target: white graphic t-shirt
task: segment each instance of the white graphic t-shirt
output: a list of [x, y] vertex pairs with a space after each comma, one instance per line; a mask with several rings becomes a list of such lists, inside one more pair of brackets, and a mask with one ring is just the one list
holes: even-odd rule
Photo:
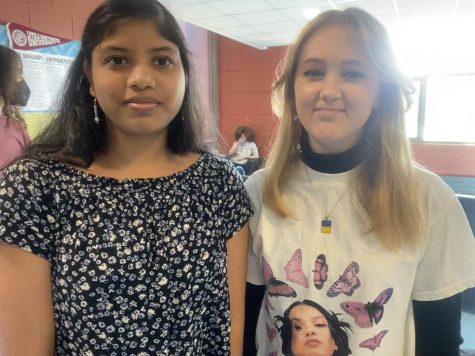
[[[251, 235], [249, 250], [248, 282], [267, 286], [260, 312], [256, 334], [258, 355], [272, 356], [292, 353], [297, 356], [307, 350], [319, 350], [321, 355], [359, 355], [410, 356], [415, 354], [415, 339], [412, 300], [427, 301], [446, 298], [475, 285], [475, 242], [466, 217], [453, 191], [435, 174], [418, 168], [416, 173], [420, 182], [422, 200], [424, 205], [423, 217], [427, 222], [428, 230], [421, 243], [394, 251], [387, 250], [370, 230], [369, 218], [348, 183], [355, 171], [333, 174], [325, 174], [308, 169], [308, 178], [303, 163], [299, 162], [291, 177], [292, 187], [286, 188], [284, 195], [294, 211], [296, 218], [282, 218], [262, 204], [262, 184], [268, 170], [259, 170], [245, 182], [255, 214], [250, 223]], [[331, 222], [331, 233], [321, 233], [321, 221], [338, 201], [329, 218]]]

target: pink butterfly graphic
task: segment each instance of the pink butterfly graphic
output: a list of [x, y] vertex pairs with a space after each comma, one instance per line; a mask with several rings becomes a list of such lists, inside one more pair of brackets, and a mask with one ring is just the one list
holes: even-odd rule
[[317, 256], [314, 267], [315, 268], [312, 272], [314, 273], [313, 278], [315, 287], [319, 290], [323, 288], [324, 283], [325, 283], [328, 277], [328, 266], [326, 262], [326, 256], [323, 254], [321, 254]]
[[344, 271], [342, 275], [340, 275], [337, 281], [332, 284], [327, 293], [327, 297], [335, 297], [343, 293], [348, 296], [352, 296], [355, 290], [361, 286], [360, 281], [357, 275], [359, 271], [359, 266], [357, 262], [353, 261], [348, 266]]
[[290, 281], [294, 282], [308, 289], [308, 281], [302, 269], [302, 254], [301, 249], [297, 249], [291, 258], [287, 263], [284, 268], [286, 275], [286, 279]]
[[266, 324], [266, 328], [268, 337], [271, 343], [272, 343], [273, 339], [276, 337], [277, 333], [276, 329], [268, 326], [267, 322]]
[[379, 294], [373, 302], [369, 302], [365, 304], [360, 302], [347, 301], [340, 304], [342, 309], [353, 317], [357, 325], [363, 328], [373, 327], [373, 322], [377, 324], [382, 319], [384, 311], [384, 305], [390, 298], [393, 292], [393, 288], [388, 288]]
[[293, 298], [297, 296], [296, 291], [286, 283], [282, 281], [276, 279], [273, 275], [272, 269], [265, 259], [266, 258], [262, 257], [262, 263], [263, 273], [267, 288], [268, 295], [272, 296], [272, 297], [276, 296], [291, 297]]
[[388, 330], [383, 330], [373, 337], [363, 341], [359, 344], [360, 349], [361, 348], [367, 348], [374, 352], [375, 349], [379, 347], [383, 338], [388, 332]]
[[271, 351], [270, 353], [269, 351], [269, 356], [277, 356], [277, 351]]

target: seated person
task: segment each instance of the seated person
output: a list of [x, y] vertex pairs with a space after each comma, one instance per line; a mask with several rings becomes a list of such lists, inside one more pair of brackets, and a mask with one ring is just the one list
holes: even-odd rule
[[255, 137], [255, 133], [251, 128], [247, 127], [238, 127], [235, 131], [234, 136], [236, 140], [232, 146], [229, 152], [229, 157], [232, 162], [236, 165], [243, 166], [247, 164], [249, 159], [255, 159], [259, 158], [258, 148], [254, 142]]

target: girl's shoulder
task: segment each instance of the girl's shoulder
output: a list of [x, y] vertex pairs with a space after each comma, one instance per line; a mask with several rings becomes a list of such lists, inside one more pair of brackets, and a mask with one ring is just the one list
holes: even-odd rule
[[61, 168], [61, 163], [57, 161], [51, 160], [41, 160], [29, 158], [16, 160], [4, 169], [4, 177], [15, 177], [19, 178], [24, 177], [24, 178], [33, 177], [43, 177], [43, 178], [54, 175], [54, 172]]
[[442, 177], [426, 168], [421, 166], [415, 166], [415, 176], [418, 186], [420, 190], [421, 194], [425, 195], [444, 194], [453, 194], [452, 190], [449, 186], [442, 178]]
[[256, 196], [260, 196], [264, 182], [269, 173], [269, 168], [261, 168], [253, 173], [246, 179], [245, 184], [246, 190], [251, 194]]
[[450, 186], [437, 174], [423, 167], [419, 166], [415, 168], [415, 174], [418, 186], [421, 202], [427, 211], [435, 215], [438, 215], [450, 208], [453, 204], [457, 205], [457, 196]]
[[201, 162], [201, 167], [205, 167], [215, 174], [218, 173], [232, 174], [233, 176], [236, 172], [234, 166], [231, 161], [225, 157], [220, 155], [209, 153], [204, 153], [202, 157], [198, 162]]

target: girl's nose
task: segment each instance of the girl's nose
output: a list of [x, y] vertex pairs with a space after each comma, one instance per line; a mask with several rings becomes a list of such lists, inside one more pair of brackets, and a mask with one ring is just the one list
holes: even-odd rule
[[307, 337], [316, 335], [316, 330], [314, 328], [310, 328], [306, 330], [306, 335]]
[[341, 98], [341, 94], [340, 81], [338, 77], [334, 75], [328, 75], [323, 81], [320, 97], [327, 102], [331, 102]]
[[144, 90], [148, 88], [152, 88], [155, 87], [155, 81], [153, 76], [152, 69], [146, 64], [138, 63], [132, 68], [128, 78], [128, 85], [133, 88], [139, 90]]

